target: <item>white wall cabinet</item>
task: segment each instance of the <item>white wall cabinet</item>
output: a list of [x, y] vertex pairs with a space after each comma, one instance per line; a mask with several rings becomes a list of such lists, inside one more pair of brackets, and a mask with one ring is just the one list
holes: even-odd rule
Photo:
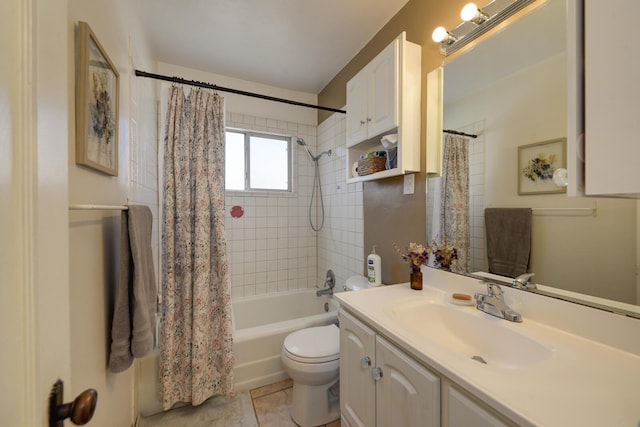
[[[570, 2], [569, 17], [569, 122], [568, 169], [578, 178], [576, 195], [640, 198], [640, 169], [637, 165], [640, 158], [640, 145], [637, 140], [640, 133], [640, 87], [637, 83], [637, 71], [640, 66], [640, 51], [636, 46], [640, 36], [640, 28], [635, 20], [640, 12], [640, 3], [626, 0], [612, 0], [607, 2], [587, 1]], [[584, 128], [584, 157], [580, 145], [576, 142], [580, 136], [580, 130]], [[615, 32], [616, 43], [610, 40], [611, 29]], [[581, 58], [582, 41], [584, 44], [584, 58]], [[582, 123], [582, 106], [584, 106], [584, 123]], [[584, 71], [579, 67], [584, 59]], [[581, 163], [584, 159], [584, 171]]]
[[340, 316], [341, 339], [340, 382], [341, 406], [342, 416], [346, 425], [353, 426], [379, 427], [408, 426], [435, 427], [440, 426], [440, 380], [437, 376], [416, 362], [395, 346], [376, 334], [373, 330], [342, 310]]
[[[347, 99], [346, 135], [347, 157], [347, 181], [352, 182], [383, 178], [420, 170], [420, 107], [421, 85], [421, 46], [406, 41], [406, 33], [403, 32], [389, 45], [347, 83], [346, 93]], [[363, 176], [353, 175], [352, 166], [363, 154], [384, 149], [379, 139], [388, 134], [398, 134], [398, 160], [395, 168]]]
[[461, 388], [429, 367], [418, 362], [408, 355], [403, 350], [382, 337], [372, 328], [341, 308], [339, 312], [340, 326], [340, 398], [343, 425], [353, 427], [391, 427], [395, 426], [418, 427], [469, 427], [505, 427], [515, 425], [490, 408], [466, 394]]

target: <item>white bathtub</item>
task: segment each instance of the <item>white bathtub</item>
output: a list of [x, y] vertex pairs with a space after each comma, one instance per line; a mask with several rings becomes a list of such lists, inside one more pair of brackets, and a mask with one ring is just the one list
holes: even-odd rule
[[[234, 370], [236, 391], [241, 391], [265, 385], [288, 378], [284, 371], [280, 358], [281, 349], [285, 337], [293, 331], [307, 327], [331, 324], [337, 321], [338, 302], [331, 296], [316, 296], [315, 289], [302, 289], [291, 291], [272, 293], [248, 297], [235, 298], [232, 300], [234, 323], [234, 351], [235, 363]], [[325, 303], [328, 304], [329, 311], [325, 313]]]

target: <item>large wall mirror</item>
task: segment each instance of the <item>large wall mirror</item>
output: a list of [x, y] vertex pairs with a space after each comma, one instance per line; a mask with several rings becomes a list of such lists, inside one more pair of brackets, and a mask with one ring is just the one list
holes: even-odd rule
[[[544, 194], [519, 194], [518, 179], [518, 147], [547, 141], [567, 139], [566, 0], [547, 0], [498, 31], [447, 61], [444, 67], [443, 128], [479, 135], [476, 139], [468, 137], [470, 189], [470, 242], [469, 265], [464, 272], [487, 271], [484, 219], [484, 209], [494, 207], [527, 207], [533, 209], [531, 244], [530, 271], [536, 274], [533, 280], [543, 291], [596, 305], [615, 306], [633, 312], [640, 312], [640, 286], [638, 279], [640, 224], [638, 204], [636, 200], [580, 197], [569, 197], [563, 192]], [[427, 242], [438, 238], [439, 218], [442, 214], [439, 189], [441, 177], [428, 178]]]

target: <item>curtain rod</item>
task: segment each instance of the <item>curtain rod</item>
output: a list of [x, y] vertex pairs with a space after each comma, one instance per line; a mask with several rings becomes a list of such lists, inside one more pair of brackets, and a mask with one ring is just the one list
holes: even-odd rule
[[320, 106], [266, 95], [235, 89], [224, 87], [209, 83], [185, 79], [173, 76], [173, 77], [166, 76], [147, 72], [135, 69], [135, 75], [139, 77], [145, 77], [149, 78], [194, 86], [211, 89], [219, 91], [232, 93], [246, 96], [293, 105], [311, 108], [328, 111], [346, 114], [346, 111], [329, 107]]
[[443, 130], [443, 133], [447, 133], [457, 135], [469, 137], [474, 139], [478, 137], [478, 135], [474, 134], [470, 134], [453, 130], [445, 130], [447, 129]]

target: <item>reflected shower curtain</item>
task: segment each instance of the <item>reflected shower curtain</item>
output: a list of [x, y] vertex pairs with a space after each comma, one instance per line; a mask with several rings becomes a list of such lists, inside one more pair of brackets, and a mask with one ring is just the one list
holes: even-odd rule
[[444, 141], [443, 168], [441, 190], [440, 235], [442, 239], [446, 239], [450, 246], [455, 247], [458, 252], [458, 261], [452, 265], [452, 271], [459, 272], [468, 272], [470, 265], [470, 216], [469, 193], [469, 140], [463, 137], [447, 134]]
[[173, 86], [170, 90], [164, 151], [162, 249], [162, 302], [163, 314], [161, 328], [160, 386], [164, 410], [179, 402], [190, 402], [197, 406], [213, 395], [233, 395], [233, 366], [230, 285], [227, 260], [224, 221], [224, 108], [222, 96], [205, 90], [193, 89], [187, 97], [181, 87]]

